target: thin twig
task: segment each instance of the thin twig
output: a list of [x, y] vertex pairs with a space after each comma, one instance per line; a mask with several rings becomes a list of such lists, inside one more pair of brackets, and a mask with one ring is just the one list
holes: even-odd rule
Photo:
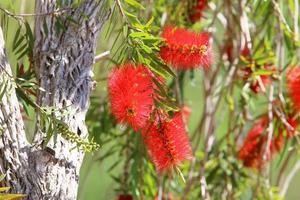
[[280, 196], [285, 196], [286, 193], [290, 184], [290, 183], [294, 177], [296, 173], [297, 173], [300, 168], [300, 160], [298, 160], [296, 164], [293, 167], [290, 172], [287, 176], [281, 188], [283, 188], [280, 191]]
[[299, 40], [299, 29], [298, 25], [299, 15], [299, 0], [294, 0], [294, 6], [295, 10], [294, 15], [294, 38], [296, 42]]
[[110, 51], [106, 51], [96, 56], [95, 57], [95, 63], [99, 62], [100, 61], [106, 57], [110, 54]]
[[218, 10], [215, 3], [211, 2], [209, 2], [208, 5], [210, 9], [216, 13], [216, 16], [224, 27], [227, 27], [227, 20], [224, 15], [220, 12]]
[[273, 99], [274, 87], [275, 86], [271, 85], [269, 91], [269, 97], [268, 102], [269, 100], [268, 107], [268, 118], [269, 122], [268, 127], [268, 133], [267, 142], [265, 148], [265, 150], [263, 156], [263, 160], [266, 161], [267, 161], [270, 156], [271, 152], [270, 151], [270, 146], [273, 135]]
[[288, 24], [283, 14], [280, 9], [279, 5], [278, 4], [275, 0], [272, 0], [272, 2], [274, 9], [276, 12], [278, 16], [281, 23], [285, 25], [286, 29], [290, 32], [292, 32], [291, 29]]
[[22, 20], [24, 16], [25, 17], [30, 17], [41, 16], [54, 15], [58, 15], [68, 11], [72, 9], [71, 7], [68, 7], [60, 9], [55, 10], [51, 12], [42, 13], [26, 14], [16, 14], [9, 11], [8, 10], [1, 7], [0, 6], [0, 10], [7, 14], [8, 15], [17, 19]]
[[280, 169], [278, 175], [276, 185], [279, 186], [282, 184], [282, 179], [285, 171], [288, 166], [288, 164], [290, 160], [291, 159], [293, 154], [295, 153], [296, 149], [294, 148], [290, 151], [289, 152]]

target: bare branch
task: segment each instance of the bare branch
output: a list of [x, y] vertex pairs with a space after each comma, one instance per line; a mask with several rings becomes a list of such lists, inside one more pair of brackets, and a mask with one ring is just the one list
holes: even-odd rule
[[26, 14], [16, 14], [9, 11], [8, 10], [1, 7], [0, 6], [0, 10], [10, 16], [19, 20], [23, 20], [23, 17], [31, 17], [40, 16], [55, 15], [59, 15], [69, 11], [73, 8], [69, 7], [68, 7], [54, 10], [54, 11], [42, 13]]
[[96, 63], [107, 57], [110, 53], [110, 51], [106, 51], [96, 56], [95, 57], [95, 63]]

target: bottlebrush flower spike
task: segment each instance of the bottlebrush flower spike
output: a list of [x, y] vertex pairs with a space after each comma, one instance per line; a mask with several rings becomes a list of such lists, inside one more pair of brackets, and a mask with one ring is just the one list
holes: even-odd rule
[[196, 68], [201, 66], [208, 67], [211, 63], [211, 50], [209, 44], [209, 39], [210, 37], [208, 33], [198, 33], [192, 32], [182, 28], [176, 28], [171, 26], [165, 28], [161, 37], [165, 39], [165, 45], [160, 48], [160, 57], [167, 63], [178, 69], [183, 69], [183, 70], [187, 69]]
[[132, 64], [129, 63], [114, 69], [109, 76], [108, 87], [112, 113], [116, 118], [119, 123], [127, 123], [136, 131], [142, 128], [146, 125], [153, 108], [154, 104], [153, 96], [154, 94], [153, 84], [151, 75], [148, 69], [144, 66], [140, 65], [136, 67]]
[[170, 119], [163, 114], [159, 113], [158, 114], [156, 121], [151, 124], [142, 132], [145, 144], [148, 150], [149, 155], [151, 159], [155, 165], [158, 172], [162, 172], [169, 169], [175, 167], [183, 161], [187, 160], [192, 158], [192, 151], [190, 143], [186, 132], [181, 113], [178, 112]]
[[293, 105], [297, 111], [300, 111], [300, 68], [298, 67], [294, 67], [289, 69], [286, 75], [287, 77], [287, 81], [288, 91], [290, 96], [293, 103]]
[[[265, 152], [265, 146], [267, 142], [267, 138], [268, 140], [266, 133], [264, 136], [264, 131], [265, 131], [268, 125], [268, 119], [267, 117], [263, 117], [257, 122], [249, 132], [248, 135], [245, 140], [244, 143], [238, 153], [239, 159], [243, 161], [244, 166], [252, 168], [261, 169], [264, 163], [263, 159], [263, 155]], [[270, 160], [272, 156], [276, 151], [276, 145], [274, 139], [272, 139], [270, 145], [269, 150], [270, 154], [268, 155], [267, 156], [267, 160]]]
[[190, 21], [193, 23], [194, 23], [202, 18], [204, 9], [207, 7], [207, 0], [196, 0], [196, 2], [193, 2], [193, 4], [190, 9], [189, 16]]

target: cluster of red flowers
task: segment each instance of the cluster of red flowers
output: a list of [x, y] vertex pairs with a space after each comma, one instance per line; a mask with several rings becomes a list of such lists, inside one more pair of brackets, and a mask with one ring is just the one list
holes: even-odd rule
[[[258, 168], [262, 167], [263, 161], [263, 154], [265, 153], [266, 147], [265, 147], [267, 140], [268, 135], [263, 133], [266, 129], [268, 124], [268, 117], [264, 117], [258, 121], [252, 128], [249, 132], [244, 142], [244, 143], [239, 152], [239, 159], [243, 161], [243, 164], [247, 167], [256, 168], [260, 169]], [[273, 139], [270, 144], [269, 151], [271, 155], [267, 155], [267, 161], [271, 158], [273, 153], [275, 152], [274, 150], [278, 150], [275, 145], [275, 149], [274, 148], [274, 139]]]
[[152, 79], [154, 75], [147, 68], [141, 65], [135, 66], [132, 64], [126, 64], [114, 69], [111, 73], [109, 77], [108, 87], [112, 113], [120, 124], [127, 123], [136, 131], [142, 130], [142, 134], [150, 156], [155, 165], [158, 172], [161, 172], [174, 167], [184, 160], [190, 159], [192, 154], [191, 148], [182, 118], [181, 112], [176, 113], [172, 119], [162, 111], [157, 111], [154, 105], [154, 90], [155, 86]]
[[203, 12], [207, 6], [207, 0], [196, 0], [196, 2], [193, 2], [193, 4], [190, 9], [189, 16], [190, 21], [193, 23], [194, 23], [202, 18], [203, 14]]
[[[252, 128], [249, 132], [244, 142], [244, 143], [239, 151], [239, 159], [243, 161], [244, 166], [252, 168], [261, 169], [264, 165], [265, 162], [270, 160], [278, 152], [280, 152], [284, 144], [285, 132], [287, 138], [292, 138], [294, 135], [294, 130], [293, 132], [289, 130], [283, 125], [279, 128], [278, 134], [273, 136], [271, 140], [270, 145], [268, 150], [269, 154], [266, 155], [267, 159], [263, 160], [263, 156], [266, 152], [266, 147], [269, 134], [265, 133], [268, 125], [268, 117], [262, 117]], [[295, 129], [299, 123], [292, 117], [288, 117], [287, 122]]]
[[288, 91], [291, 98], [294, 106], [297, 111], [300, 111], [300, 68], [298, 67], [291, 67], [287, 73], [287, 79]]
[[[268, 138], [267, 134], [264, 134], [267, 128], [268, 124], [268, 117], [263, 117], [257, 122], [249, 132], [239, 152], [239, 159], [242, 160], [245, 166], [248, 167], [259, 169], [263, 166], [264, 162], [262, 157], [265, 152], [266, 148], [265, 146]], [[295, 67], [290, 69], [287, 73], [287, 82], [289, 94], [292, 100], [294, 108], [298, 111], [300, 110], [300, 68]], [[289, 139], [295, 136], [295, 130], [291, 130], [282, 123], [280, 121], [280, 126], [278, 129], [278, 134], [272, 138], [269, 149], [270, 155], [267, 155], [266, 161], [270, 160], [275, 153], [280, 151], [283, 147], [285, 138]], [[290, 126], [295, 129], [297, 128], [298, 124], [297, 120], [294, 114], [288, 115], [287, 121]]]
[[169, 26], [165, 28], [162, 34], [162, 37], [165, 41], [165, 45], [161, 47], [160, 52], [160, 57], [168, 64], [178, 69], [183, 69], [183, 70], [195, 68], [202, 66], [207, 67], [211, 64], [212, 60], [211, 59], [211, 50], [209, 44], [209, 40], [210, 36], [207, 32], [202, 33], [198, 33], [192, 32], [182, 28], [178, 28]]

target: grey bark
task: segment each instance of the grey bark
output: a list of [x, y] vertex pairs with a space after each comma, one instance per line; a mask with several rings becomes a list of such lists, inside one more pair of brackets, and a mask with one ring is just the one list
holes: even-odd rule
[[6, 175], [5, 186], [9, 186], [13, 187], [15, 191], [26, 191], [26, 185], [31, 185], [26, 175], [28, 170], [27, 166], [28, 156], [27, 154], [28, 150], [28, 145], [25, 134], [24, 125], [20, 111], [18, 100], [15, 91], [14, 85], [12, 81], [11, 82], [12, 72], [10, 66], [8, 62], [7, 57], [5, 50], [5, 45], [1, 27], [0, 28], [0, 82], [1, 88], [4, 87], [7, 89], [3, 96], [0, 100], [0, 125], [1, 129], [0, 144], [0, 173]]
[[[69, 9], [61, 15], [52, 14], [48, 15], [36, 15], [35, 20], [35, 30], [34, 63], [39, 85], [46, 91], [39, 91], [37, 103], [42, 107], [54, 107], [63, 111], [68, 109], [73, 112], [63, 116], [62, 120], [69, 126], [70, 130], [76, 133], [82, 138], [86, 138], [88, 133], [85, 124], [85, 117], [89, 104], [89, 97], [94, 83], [92, 79], [92, 66], [94, 61], [97, 38], [98, 34], [109, 15], [108, 11], [105, 7], [105, 1], [86, 0], [76, 8]], [[73, 200], [77, 199], [77, 192], [80, 166], [84, 156], [83, 152], [74, 147], [75, 145], [66, 140], [58, 133], [55, 142], [52, 138], [47, 145], [47, 149], [42, 147], [46, 134], [40, 126], [40, 117], [37, 117], [37, 126], [33, 145], [31, 147], [27, 142], [15, 92], [11, 90], [10, 95], [4, 97], [1, 103], [0, 120], [6, 127], [0, 142], [0, 169], [2, 173], [9, 169], [7, 181], [15, 192], [28, 194], [28, 199], [41, 200], [45, 199]], [[36, 13], [56, 13], [57, 5], [57, 0], [36, 0]], [[9, 67], [4, 54], [0, 51], [1, 66]], [[57, 25], [57, 20], [63, 23], [64, 28], [59, 31]], [[71, 7], [71, 1], [62, 1], [65, 7]], [[4, 72], [0, 70], [0, 75]]]

